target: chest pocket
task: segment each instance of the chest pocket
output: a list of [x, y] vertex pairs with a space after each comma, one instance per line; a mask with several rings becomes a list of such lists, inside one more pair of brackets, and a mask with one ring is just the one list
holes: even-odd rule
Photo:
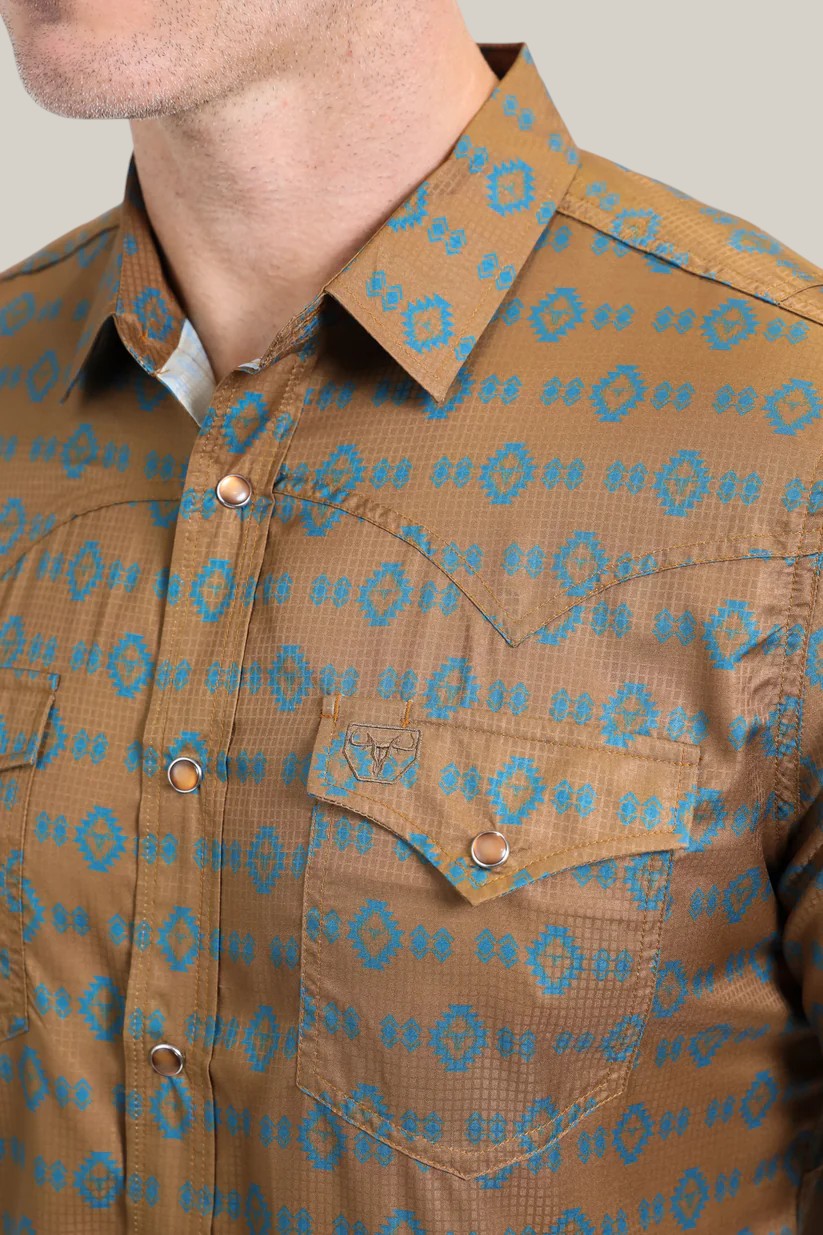
[[49, 712], [55, 696], [57, 674], [1, 668], [0, 673], [0, 1042], [28, 1029], [24, 949], [35, 911], [32, 889], [24, 873], [25, 832], [30, 792]]
[[[622, 750], [546, 738], [546, 723], [470, 713], [450, 721], [419, 719], [402, 703], [325, 697], [307, 781], [315, 805], [306, 879], [297, 1085], [347, 1121], [406, 1155], [466, 1179], [486, 1175], [547, 1147], [591, 1110], [623, 1090], [648, 1017], [674, 851], [689, 846], [699, 748], [653, 735], [636, 737]], [[477, 865], [507, 853], [497, 868]]]

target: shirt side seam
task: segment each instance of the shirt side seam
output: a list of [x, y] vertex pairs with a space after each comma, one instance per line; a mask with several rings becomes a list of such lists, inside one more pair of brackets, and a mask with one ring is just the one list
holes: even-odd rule
[[[776, 707], [774, 715], [776, 755], [772, 791], [777, 793], [779, 802], [785, 803], [796, 817], [801, 813], [800, 778], [803, 727], [802, 717], [805, 688], [805, 672], [817, 584], [817, 575], [814, 581], [811, 597], [804, 601], [804, 589], [798, 588], [803, 574], [801, 567], [803, 559], [815, 559], [820, 552], [823, 536], [821, 532], [816, 549], [794, 556], [789, 594], [782, 626], [784, 643]], [[794, 679], [794, 697], [797, 707], [797, 728], [793, 737], [784, 738], [783, 728], [787, 702], [792, 696], [790, 685], [790, 630], [795, 619], [800, 622], [803, 634], [802, 649], [795, 675], [800, 673], [800, 680]], [[807, 505], [798, 541], [798, 550], [803, 542], [808, 520]], [[813, 471], [812, 485], [820, 474], [820, 458]]]
[[802, 655], [800, 667], [800, 682], [798, 694], [798, 715], [797, 754], [795, 772], [795, 794], [797, 811], [801, 811], [801, 776], [800, 771], [803, 754], [804, 723], [803, 722], [806, 697], [806, 690], [809, 647], [819, 591], [820, 573], [819, 555], [815, 555], [814, 576], [811, 595], [809, 602], [807, 618], [804, 623]]

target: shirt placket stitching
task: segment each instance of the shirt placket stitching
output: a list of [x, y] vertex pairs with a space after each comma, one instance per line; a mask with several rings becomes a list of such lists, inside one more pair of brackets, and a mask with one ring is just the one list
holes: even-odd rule
[[[298, 410], [290, 433], [283, 442], [277, 443], [271, 462], [266, 470], [265, 491], [271, 502], [268, 519], [260, 522], [255, 535], [246, 535], [243, 539], [245, 550], [240, 559], [237, 580], [242, 581], [253, 557], [257, 554], [256, 587], [265, 558], [265, 546], [270, 534], [274, 504], [272, 493], [273, 482], [289, 451], [300, 414]], [[230, 606], [228, 628], [221, 649], [221, 663], [226, 663], [226, 648], [238, 647], [238, 664], [242, 659], [242, 648], [253, 611], [253, 602], [246, 607], [241, 600]], [[291, 406], [295, 390], [301, 386], [300, 378], [307, 380], [312, 367], [296, 357], [294, 367], [288, 378], [277, 406], [277, 415]], [[217, 1121], [211, 1126], [211, 1181], [203, 1180], [211, 1195], [211, 1209], [208, 1226], [211, 1230], [216, 1193], [217, 1149]], [[221, 913], [222, 863], [218, 862], [210, 912], [213, 927], [219, 932]], [[207, 1017], [203, 1021], [204, 1072], [208, 1078], [208, 1095], [213, 1107], [213, 1093], [209, 1073], [215, 1038], [213, 1033], [207, 1048], [205, 1038]], [[217, 981], [219, 972], [220, 948], [208, 977], [212, 982], [210, 1005], [215, 1026], [217, 1013]], [[205, 950], [205, 964], [209, 962], [211, 931], [208, 931], [206, 949], [198, 951], [195, 991], [195, 1012], [199, 1002], [201, 967]], [[227, 781], [222, 786], [220, 809], [214, 814], [220, 818], [219, 835], [209, 836], [213, 845], [222, 841], [225, 816]], [[233, 699], [228, 702], [232, 710], [232, 719], [226, 718], [225, 731], [230, 736], [239, 698], [240, 680], [239, 676]], [[214, 693], [209, 721], [209, 732], [215, 733], [219, 702], [219, 692]], [[217, 443], [219, 439], [216, 432], [212, 442], [211, 458], [218, 463]], [[190, 1175], [194, 1175], [195, 1145], [192, 1139], [189, 1166]], [[203, 892], [207, 862], [201, 865], [201, 913], [202, 917]], [[200, 1161], [205, 1164], [206, 1156], [202, 1153]], [[275, 418], [274, 409], [270, 409], [271, 419]], [[233, 629], [231, 620], [237, 614]]]
[[[318, 357], [317, 350], [307, 358], [297, 356], [275, 409], [270, 409], [270, 419], [292, 407], [293, 425], [273, 456], [260, 487], [271, 497], [273, 482], [290, 450], [304, 406], [304, 399], [298, 398], [295, 408], [295, 389], [305, 388]], [[215, 1196], [216, 1164], [216, 1126], [211, 1126], [211, 1144], [207, 1144], [204, 1100], [196, 1105], [189, 1145], [189, 1182], [193, 1196], [192, 1211], [196, 1219], [199, 1188], [195, 1187], [195, 1159], [200, 1163], [200, 1180], [212, 1197], [209, 1212], [201, 1217], [210, 1230]], [[239, 386], [234, 382], [221, 392], [214, 421], [205, 440], [200, 441], [193, 487], [204, 493], [208, 489], [206, 472], [215, 470], [208, 465], [220, 463], [218, 445], [225, 412]], [[265, 545], [271, 529], [272, 502], [269, 518], [257, 525], [249, 521], [257, 533], [243, 537], [237, 577], [241, 587], [252, 558], [258, 553], [257, 579], [265, 559]], [[238, 645], [250, 620], [253, 605], [244, 606], [241, 599], [229, 608], [220, 655], [225, 661], [226, 649]], [[201, 943], [195, 959], [195, 1013], [200, 1003], [203, 972], [201, 966], [209, 963], [211, 929], [200, 935]], [[187, 585], [192, 581], [192, 564], [196, 563], [198, 528], [187, 529], [181, 575]], [[135, 1042], [131, 1051], [136, 1077], [144, 1082], [138, 1088], [145, 1108], [150, 1092], [151, 1078], [145, 1068], [140, 1048]], [[190, 614], [181, 618], [181, 611], [176, 609], [168, 648], [175, 648], [186, 631]], [[135, 1160], [139, 1168], [144, 1161], [147, 1134], [140, 1119], [135, 1138]], [[221, 877], [218, 873], [208, 920], [219, 927]], [[171, 703], [170, 695], [166, 699], [161, 723], [160, 758], [166, 749]], [[135, 990], [135, 1001], [138, 1008], [144, 1003], [148, 987], [147, 969], [142, 967]], [[213, 818], [220, 817], [219, 833], [222, 838], [226, 787], [213, 784], [222, 789], [220, 800], [212, 805]], [[199, 923], [203, 922], [203, 908], [208, 874], [202, 863], [199, 880]], [[159, 836], [162, 784], [158, 779], [153, 806], [154, 827]], [[143, 904], [155, 904], [158, 871], [155, 863]], [[214, 735], [220, 700], [216, 692], [211, 705], [207, 732]], [[206, 1049], [205, 1038], [209, 1015], [202, 1018], [205, 1057], [202, 1066], [207, 1078], [213, 1042]], [[209, 1006], [216, 1004], [218, 957], [215, 962]], [[143, 1205], [135, 1209], [135, 1233], [143, 1230]], [[209, 1081], [205, 1085], [206, 1099], [212, 1101]], [[239, 679], [233, 702], [236, 710], [239, 691]], [[215, 826], [208, 834], [213, 841], [218, 830]], [[150, 922], [156, 926], [156, 910]], [[231, 726], [227, 718], [226, 731], [230, 733]]]
[[[143, 1018], [140, 1035], [136, 1035], [132, 1042], [131, 1057], [132, 1067], [141, 1101], [141, 1115], [137, 1122], [134, 1138], [134, 1162], [141, 1180], [145, 1187], [146, 1136], [144, 1112], [148, 1107], [150, 1094], [151, 1078], [144, 1066], [146, 998], [149, 984], [147, 966], [142, 955], [131, 963], [139, 965], [135, 984], [134, 1005]], [[143, 890], [142, 915], [135, 914], [135, 924], [144, 919], [155, 928], [156, 916], [152, 908], [156, 904], [159, 864], [155, 862]], [[156, 836], [160, 834], [160, 823], [162, 784], [162, 769], [158, 769], [157, 781], [149, 788], [149, 802]], [[162, 764], [172, 700], [170, 690], [162, 700], [161, 716], [158, 721], [159, 742], [158, 759]], [[183, 605], [173, 607], [169, 640], [166, 646], [173, 649], [179, 645], [181, 628], [185, 626]], [[185, 581], [191, 577], [191, 566], [195, 553], [194, 538], [188, 525], [185, 529], [182, 576]], [[144, 1203], [142, 1197], [133, 1210], [135, 1235], [139, 1235], [143, 1228]], [[197, 438], [193, 447], [187, 471], [187, 481], [192, 459], [198, 451], [197, 464], [201, 457], [208, 457], [207, 438], [202, 442]], [[138, 827], [138, 854], [141, 858], [141, 835]], [[175, 540], [181, 525], [178, 511]], [[228, 401], [230, 389], [219, 393]], [[210, 432], [220, 431], [217, 420]], [[161, 631], [160, 648], [166, 644]], [[196, 1138], [192, 1126], [192, 1141]]]

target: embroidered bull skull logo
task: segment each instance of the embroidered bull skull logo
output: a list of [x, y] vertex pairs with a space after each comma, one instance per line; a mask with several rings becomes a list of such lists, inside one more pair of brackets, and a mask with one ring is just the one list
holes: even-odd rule
[[394, 782], [416, 761], [420, 737], [420, 730], [360, 724], [350, 724], [347, 730], [344, 751], [348, 763], [358, 780], [386, 783]]

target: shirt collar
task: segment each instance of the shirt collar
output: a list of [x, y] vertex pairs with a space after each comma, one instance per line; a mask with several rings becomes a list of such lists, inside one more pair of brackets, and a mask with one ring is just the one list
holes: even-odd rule
[[[500, 80], [448, 155], [322, 289], [343, 305], [380, 344], [438, 403], [443, 401], [458, 372], [502, 302], [559, 205], [579, 165], [579, 153], [553, 103], [525, 43], [479, 45]], [[145, 208], [133, 156], [129, 164], [118, 232], [86, 317], [61, 399], [65, 398], [90, 359], [104, 321], [113, 316], [124, 345], [148, 373], [164, 365], [178, 343], [186, 317], [172, 288]]]

